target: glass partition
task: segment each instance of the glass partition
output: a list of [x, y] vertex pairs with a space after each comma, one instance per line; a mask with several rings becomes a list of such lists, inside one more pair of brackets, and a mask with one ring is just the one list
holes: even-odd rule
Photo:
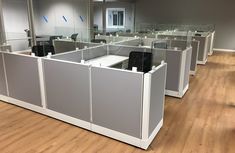
[[4, 0], [2, 1], [3, 7], [3, 14], [4, 24], [6, 35], [6, 43], [8, 43], [4, 45], [11, 45], [11, 47], [12, 51], [16, 51], [29, 50], [31, 46], [31, 39], [29, 27], [28, 17], [27, 4], [27, 0], [16, 0], [18, 1], [12, 0]]

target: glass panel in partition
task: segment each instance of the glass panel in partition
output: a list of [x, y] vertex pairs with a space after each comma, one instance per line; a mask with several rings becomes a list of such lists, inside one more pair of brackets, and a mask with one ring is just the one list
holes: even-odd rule
[[3, 0], [3, 14], [4, 24], [6, 35], [6, 45], [11, 45], [12, 52], [13, 51], [19, 51], [30, 50], [31, 46], [31, 39], [29, 27], [28, 17], [27, 4], [27, 0]]
[[[67, 1], [61, 0], [56, 1], [54, 0], [39, 0], [41, 1], [34, 0], [34, 6], [35, 24], [37, 43], [39, 45], [43, 44], [54, 45], [53, 42], [56, 41], [57, 45], [55, 48], [55, 52], [61, 53], [61, 52], [74, 50], [78, 48], [80, 49], [77, 43], [81, 41], [86, 41], [84, 42], [90, 41], [90, 36], [89, 21], [89, 1], [85, 0], [73, 1], [75, 0], [65, 0]], [[66, 46], [58, 51], [58, 42], [60, 41], [69, 46], [66, 50]]]

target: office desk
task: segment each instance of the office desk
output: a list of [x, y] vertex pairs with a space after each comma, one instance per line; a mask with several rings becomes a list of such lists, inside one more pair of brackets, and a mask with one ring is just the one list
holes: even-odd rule
[[89, 60], [84, 63], [89, 64], [91, 64], [93, 66], [97, 66], [110, 67], [116, 65], [125, 61], [129, 59], [129, 57], [114, 55], [107, 55], [105, 56], [100, 57], [93, 59]]

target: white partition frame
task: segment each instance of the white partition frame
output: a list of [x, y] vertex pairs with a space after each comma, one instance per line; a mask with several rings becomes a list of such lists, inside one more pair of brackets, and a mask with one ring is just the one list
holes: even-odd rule
[[[45, 89], [45, 84], [43, 66], [42, 59], [44, 58], [38, 58], [37, 63], [38, 63], [39, 73], [40, 90], [42, 99], [41, 100], [42, 107], [38, 106], [6, 96], [0, 96], [0, 100], [4, 101], [8, 103], [12, 104], [31, 110], [44, 115], [52, 117], [57, 119], [77, 126], [97, 133], [110, 137], [115, 139], [132, 145], [143, 149], [147, 149], [163, 125], [163, 117], [161, 120], [158, 124], [151, 136], [146, 135], [149, 131], [148, 130], [148, 126], [150, 125], [144, 125], [149, 123], [149, 118], [148, 113], [150, 106], [150, 97], [149, 91], [150, 93], [151, 78], [150, 76], [152, 72], [150, 72], [144, 75], [143, 74], [145, 83], [144, 81], [142, 92], [143, 92], [142, 106], [143, 110], [142, 119], [142, 127], [141, 138], [136, 138], [132, 136], [102, 127], [92, 124], [92, 117], [90, 122], [85, 121], [62, 114], [48, 109], [47, 106], [46, 96]], [[155, 68], [154, 67], [153, 71], [157, 71], [162, 67], [166, 65], [166, 63], [160, 63], [162, 64]], [[49, 59], [52, 60], [59, 61], [73, 64], [77, 64], [79, 63], [53, 59]], [[27, 55], [18, 55], [21, 56], [29, 56]], [[31, 58], [35, 58], [37, 57], [33, 57]], [[89, 69], [91, 70], [91, 66]], [[136, 72], [132, 72], [130, 73], [134, 73]], [[161, 109], [164, 110], [164, 108]], [[14, 53], [9, 53], [12, 54]], [[91, 103], [92, 105], [92, 100]], [[92, 115], [92, 110], [91, 113]]]

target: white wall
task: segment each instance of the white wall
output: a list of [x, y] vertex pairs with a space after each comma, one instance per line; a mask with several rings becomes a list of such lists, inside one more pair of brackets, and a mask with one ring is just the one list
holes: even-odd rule
[[[26, 38], [27, 36], [25, 32], [24, 31], [25, 29], [29, 29], [28, 19], [27, 10], [27, 1], [25, 0], [3, 0], [3, 13], [4, 23], [7, 39], [8, 41], [6, 42], [12, 46], [13, 51], [23, 50], [28, 49], [28, 41]], [[22, 39], [23, 40], [18, 40], [18, 39]]]
[[[125, 30], [129, 29], [133, 30], [134, 28], [134, 4], [129, 2], [106, 2], [106, 8], [125, 8], [125, 28], [119, 30]], [[103, 20], [102, 13], [102, 3], [100, 2], [96, 2], [94, 5], [94, 24], [97, 24], [100, 31], [101, 30], [103, 29], [102, 20]], [[109, 31], [117, 31], [117, 29], [110, 29], [106, 28], [108, 32]]]
[[235, 23], [235, 15], [234, 11], [235, 1], [233, 0], [176, 0], [178, 1], [170, 0], [137, 0], [136, 7], [136, 24], [143, 23], [155, 23], [178, 24], [216, 24], [216, 38], [215, 47], [218, 48], [231, 49], [235, 49], [235, 29], [234, 31]]
[[[89, 20], [88, 13], [88, 0], [34, 0], [35, 23], [36, 34], [39, 35], [57, 35], [70, 36], [74, 33], [79, 33], [79, 37], [82, 38], [87, 38], [88, 36], [88, 18]], [[46, 22], [43, 18], [44, 15], [47, 18], [48, 22]], [[67, 23], [63, 18], [64, 15], [67, 20]], [[83, 19], [83, 22], [80, 18], [81, 15]]]

